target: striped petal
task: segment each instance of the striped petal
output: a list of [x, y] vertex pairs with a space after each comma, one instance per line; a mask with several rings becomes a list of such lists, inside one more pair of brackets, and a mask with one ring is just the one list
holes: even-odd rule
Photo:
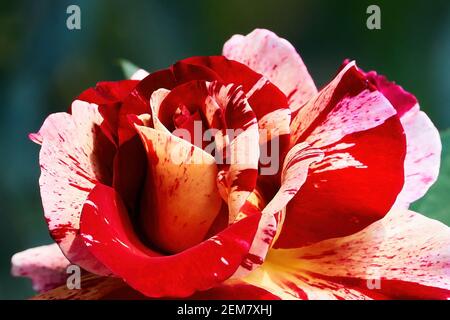
[[291, 128], [292, 143], [306, 140], [312, 147], [321, 149], [324, 153], [324, 159], [311, 166], [307, 180], [292, 201], [288, 204], [286, 218], [283, 229], [275, 246], [279, 248], [293, 248], [330, 238], [348, 235], [358, 231], [375, 221], [382, 218], [391, 208], [403, 185], [403, 169], [406, 145], [402, 127], [393, 107], [383, 95], [368, 84], [364, 76], [353, 63], [346, 66], [333, 81], [303, 107], [294, 119]]
[[109, 273], [88, 251], [78, 233], [79, 229], [79, 223], [82, 206], [89, 193], [98, 181], [106, 182], [110, 180], [105, 169], [111, 168], [111, 158], [107, 156], [111, 153], [112, 145], [106, 144], [106, 140], [98, 141], [99, 133], [98, 129], [102, 121], [96, 105], [77, 100], [72, 105], [72, 115], [65, 113], [54, 114], [48, 117], [39, 131], [43, 138], [40, 156], [41, 175], [39, 180], [42, 199], [45, 215], [51, 235], [58, 244], [69, 260], [94, 273], [105, 274]]
[[302, 60], [292, 45], [286, 40], [279, 37], [271, 31], [263, 29], [257, 29], [245, 36], [239, 35], [235, 35], [225, 43], [223, 50], [223, 55], [230, 59], [238, 61], [248, 66], [252, 69], [262, 74], [279, 88], [288, 98], [290, 107], [293, 114], [297, 112], [304, 103], [317, 93], [317, 89]]
[[67, 277], [66, 268], [71, 264], [62, 253], [57, 244], [51, 244], [34, 248], [18, 253], [13, 256], [11, 261], [12, 265], [12, 276], [27, 277], [32, 280], [33, 288], [35, 291], [44, 292], [59, 286], [65, 282]]
[[450, 299], [450, 229], [441, 223], [410, 211], [394, 209], [384, 218], [356, 234], [346, 237], [327, 240], [310, 246], [297, 249], [276, 249], [271, 251], [264, 266], [245, 280], [252, 284], [261, 283], [261, 287], [276, 295], [284, 294], [303, 299], [347, 299], [351, 298], [400, 299]]

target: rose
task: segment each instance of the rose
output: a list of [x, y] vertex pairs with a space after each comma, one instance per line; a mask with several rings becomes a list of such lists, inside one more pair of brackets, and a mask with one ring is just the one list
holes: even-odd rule
[[[54, 246], [18, 254], [13, 258], [14, 274], [28, 274], [37, 267], [61, 271], [70, 261], [97, 275], [108, 276], [96, 284], [104, 296], [124, 289], [121, 278], [133, 289], [148, 297], [206, 297], [287, 298], [449, 297], [448, 256], [437, 258], [450, 244], [448, 227], [403, 209], [421, 197], [436, 179], [439, 167], [440, 141], [436, 130], [426, 115], [420, 111], [415, 97], [373, 72], [365, 73], [346, 60], [337, 76], [319, 93], [294, 47], [267, 30], [256, 30], [246, 36], [234, 36], [225, 44], [223, 56], [188, 58], [164, 70], [149, 74], [141, 69], [131, 80], [101, 83], [81, 94], [72, 104], [70, 112], [51, 115], [32, 139], [41, 144], [40, 162], [42, 171], [40, 182], [43, 205], [50, 232], [68, 260], [62, 259]], [[59, 256], [59, 262], [50, 267], [41, 261], [44, 249], [47, 256]], [[35, 271], [36, 289], [48, 289], [49, 285]], [[368, 285], [380, 280], [380, 286]]]

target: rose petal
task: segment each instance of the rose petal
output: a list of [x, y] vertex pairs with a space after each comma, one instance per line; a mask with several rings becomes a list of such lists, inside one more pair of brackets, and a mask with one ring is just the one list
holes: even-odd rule
[[39, 131], [42, 135], [43, 139], [40, 155], [41, 176], [39, 181], [43, 205], [50, 233], [69, 260], [92, 272], [100, 274], [108, 274], [107, 270], [87, 251], [82, 240], [78, 235], [80, 214], [82, 206], [90, 191], [98, 181], [107, 181], [104, 169], [110, 167], [105, 157], [105, 150], [109, 150], [108, 145], [99, 145], [96, 140], [98, 132], [97, 128], [103, 122], [96, 105], [76, 100], [72, 106], [72, 115], [65, 113], [54, 114], [48, 117]]
[[442, 147], [439, 132], [432, 122], [425, 113], [414, 108], [404, 114], [400, 119], [406, 134], [407, 146], [407, 152], [405, 160], [405, 183], [403, 188], [398, 197], [395, 205], [408, 208], [409, 204], [421, 198], [436, 181], [439, 174], [441, 149]]
[[[399, 85], [394, 82], [389, 81], [385, 76], [377, 74], [375, 71], [364, 73], [368, 81], [378, 89], [389, 100], [396, 110], [406, 134], [407, 146], [407, 152], [405, 162], [405, 183], [402, 191], [398, 197], [395, 206], [408, 207], [409, 204], [422, 197], [435, 182], [439, 173], [441, 146], [439, 132], [425, 113], [421, 112], [418, 102], [415, 96], [405, 90]], [[343, 68], [350, 63], [349, 60], [344, 60]]]
[[299, 112], [291, 125], [293, 141], [307, 141], [312, 147], [319, 148], [324, 152], [324, 160], [314, 164], [310, 170], [307, 180], [298, 193], [288, 205], [284, 227], [275, 246], [281, 248], [297, 247], [329, 238], [348, 235], [358, 231], [384, 216], [392, 206], [403, 185], [403, 167], [406, 145], [402, 127], [393, 107], [386, 98], [367, 84], [364, 76], [353, 64], [349, 64], [337, 77], [314, 98], [309, 101]]
[[[233, 223], [247, 198], [255, 188], [258, 173], [259, 151], [259, 134], [256, 116], [246, 99], [246, 95], [238, 85], [226, 85], [216, 82], [192, 81], [176, 87], [166, 96], [159, 108], [158, 120], [169, 130], [174, 130], [173, 116], [178, 108], [183, 105], [187, 112], [200, 112], [206, 120], [206, 126], [217, 130], [214, 136], [216, 151], [216, 158], [224, 157], [219, 163], [220, 174], [221, 178], [219, 182], [226, 191], [229, 210], [229, 222]], [[201, 147], [203, 134], [202, 130], [194, 132], [186, 140]], [[200, 142], [196, 142], [199, 137]], [[225, 149], [225, 155], [222, 154]]]
[[218, 286], [208, 290], [196, 293], [187, 299], [192, 300], [281, 300], [278, 296], [274, 295], [267, 291], [257, 286], [251, 285], [242, 281], [236, 280], [229, 280]]
[[378, 74], [374, 71], [369, 72], [364, 74], [367, 78], [392, 104], [396, 108], [397, 114], [401, 117], [406, 113], [412, 109], [417, 107], [418, 102], [415, 96], [403, 89], [401, 86], [389, 81], [386, 77]]
[[410, 93], [406, 91], [400, 86], [373, 71], [366, 73], [366, 77], [387, 97], [397, 111], [406, 134], [407, 146], [407, 153], [405, 161], [405, 184], [402, 191], [397, 199], [396, 205], [408, 208], [409, 204], [421, 198], [436, 181], [439, 173], [441, 148], [441, 143], [439, 133], [435, 126], [425, 113], [421, 112], [417, 99]]
[[215, 236], [189, 249], [177, 254], [169, 256], [164, 256], [145, 247], [136, 236], [126, 211], [120, 199], [113, 189], [103, 185], [97, 185], [91, 193], [88, 201], [84, 207], [81, 222], [81, 232], [90, 251], [116, 275], [122, 278], [135, 289], [150, 297], [186, 297], [199, 290], [204, 290], [217, 286], [233, 274], [248, 251], [255, 234], [261, 214], [256, 213], [232, 225]]
[[52, 244], [29, 249], [15, 254], [11, 259], [13, 276], [27, 277], [32, 280], [34, 290], [40, 292], [48, 291], [66, 282], [67, 275], [66, 270], [70, 263], [62, 253], [57, 244]]
[[317, 149], [311, 148], [305, 143], [293, 147], [286, 157], [283, 167], [281, 178], [282, 182], [281, 187], [275, 196], [263, 210], [257, 233], [247, 256], [233, 277], [240, 278], [262, 264], [271, 245], [273, 240], [277, 238], [277, 230], [281, 230], [285, 213], [285, 208], [288, 203], [296, 194], [306, 180], [309, 166], [316, 161], [320, 161], [323, 157], [323, 152]]
[[[303, 289], [305, 283], [315, 286], [314, 282], [328, 282], [336, 285], [323, 288], [331, 299], [333, 294], [345, 298], [349, 298], [338, 293], [336, 288], [343, 286], [376, 298], [382, 297], [400, 299], [450, 299], [450, 229], [441, 223], [410, 211], [394, 209], [384, 218], [356, 234], [341, 238], [327, 240], [308, 247], [288, 250], [272, 250], [258, 277], [264, 276], [272, 280], [262, 287], [273, 293], [281, 289], [287, 289], [290, 294], [295, 294], [297, 289]], [[249, 282], [254, 283], [257, 276], [253, 276]], [[308, 298], [315, 298], [307, 293]], [[323, 298], [328, 298], [324, 293]]]
[[221, 207], [222, 200], [217, 189], [216, 180], [218, 170], [214, 158], [202, 150], [177, 137], [154, 129], [141, 126], [135, 126], [147, 151], [148, 171], [145, 188], [143, 193], [140, 217], [142, 228], [149, 239], [160, 248], [169, 252], [178, 252], [188, 248], [202, 241], [215, 219]]
[[247, 65], [252, 69], [262, 74], [283, 91], [288, 98], [292, 113], [296, 113], [302, 105], [318, 92], [302, 60], [294, 48], [287, 40], [280, 38], [271, 31], [262, 29], [257, 29], [246, 36], [239, 35], [235, 35], [224, 44], [223, 53], [227, 58], [238, 61]]
[[[152, 298], [147, 297], [130, 287], [121, 279], [109, 277], [99, 277], [92, 275], [87, 275], [82, 277], [81, 282], [81, 289], [75, 290], [71, 290], [64, 286], [58, 288], [34, 297], [33, 300], [147, 300]], [[214, 288], [205, 291], [199, 292], [187, 298], [190, 300], [278, 300], [278, 297], [261, 288], [249, 284], [241, 281], [228, 281]]]
[[78, 96], [77, 100], [85, 101], [92, 104], [96, 104], [100, 113], [103, 117], [103, 121], [100, 126], [104, 133], [115, 145], [117, 142], [118, 119], [120, 110], [122, 103], [125, 99], [136, 86], [139, 81], [127, 80], [121, 80], [123, 81], [100, 82], [94, 87], [86, 90]]
[[81, 276], [80, 289], [70, 289], [65, 285], [33, 297], [32, 300], [113, 300], [117, 299], [126, 300], [137, 300], [146, 299], [146, 297], [129, 287], [122, 279], [111, 277], [99, 277], [92, 274]]

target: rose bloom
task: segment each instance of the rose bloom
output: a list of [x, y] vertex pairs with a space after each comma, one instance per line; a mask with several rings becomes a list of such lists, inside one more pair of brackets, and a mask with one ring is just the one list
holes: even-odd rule
[[[13, 274], [32, 278], [35, 289], [44, 293], [37, 298], [107, 299], [112, 298], [278, 299], [444, 299], [450, 297], [450, 230], [444, 224], [408, 210], [409, 204], [423, 196], [438, 177], [441, 148], [439, 134], [414, 97], [399, 86], [374, 72], [364, 72], [353, 62], [345, 61], [331, 82], [318, 91], [302, 60], [290, 43], [269, 31], [258, 29], [245, 36], [235, 35], [225, 43], [222, 56], [192, 57], [178, 62], [166, 69], [151, 73], [140, 70], [129, 80], [100, 83], [77, 96], [69, 111], [50, 115], [38, 132], [29, 137], [40, 146], [40, 191], [49, 232], [56, 243], [18, 253], [12, 258]], [[81, 290], [69, 290], [65, 285], [50, 291], [65, 282], [69, 263], [83, 268]], [[202, 133], [210, 130], [209, 142], [199, 138], [198, 130]]]

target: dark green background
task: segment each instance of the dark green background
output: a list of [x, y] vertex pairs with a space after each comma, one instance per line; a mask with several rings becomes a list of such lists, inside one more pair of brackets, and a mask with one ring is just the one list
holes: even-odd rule
[[[42, 215], [38, 185], [39, 168], [38, 163], [39, 147], [27, 140], [27, 133], [36, 131], [49, 113], [66, 110], [75, 96], [98, 81], [120, 79], [122, 75], [117, 63], [117, 58], [125, 58], [151, 71], [161, 68], [187, 56], [220, 54], [223, 42], [235, 33], [247, 33], [256, 27], [268, 28], [289, 40], [298, 49], [317, 84], [321, 86], [331, 79], [344, 58], [354, 58], [364, 70], [375, 69], [401, 84], [418, 97], [424, 109], [440, 129], [450, 127], [450, 1], [315, 1], [309, 0], [275, 1], [246, 1], [242, 0], [214, 1], [101, 1], [88, 0], [84, 1], [7, 1], [0, 3], [0, 269], [0, 298], [25, 298], [32, 294], [29, 282], [23, 279], [14, 279], [9, 276], [10, 258], [14, 252], [50, 242]], [[371, 31], [366, 28], [366, 9], [369, 4], [379, 4], [382, 11], [382, 30]], [[66, 9], [69, 4], [78, 4], [81, 8], [82, 30], [70, 32], [66, 27]]]

